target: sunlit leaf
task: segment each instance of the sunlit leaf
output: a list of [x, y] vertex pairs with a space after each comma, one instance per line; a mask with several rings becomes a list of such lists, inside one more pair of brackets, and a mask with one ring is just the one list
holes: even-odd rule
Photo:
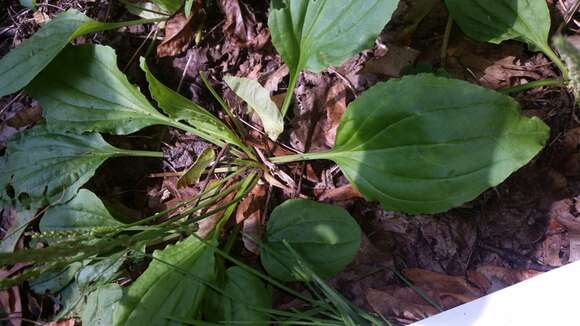
[[549, 45], [548, 40], [551, 24], [550, 14], [546, 1], [542, 0], [444, 0], [454, 20], [466, 35], [476, 40], [498, 44], [507, 40], [518, 40], [528, 44], [533, 49], [543, 52], [562, 69], [563, 75], [567, 73], [561, 62]]
[[268, 274], [284, 281], [300, 280], [301, 271], [294, 269], [298, 268], [295, 258], [282, 241], [287, 241], [314, 270], [321, 277], [328, 278], [343, 270], [354, 257], [360, 245], [361, 237], [361, 230], [356, 222], [344, 208], [302, 199], [299, 200], [288, 200], [274, 209], [268, 221], [265, 243], [267, 247], [262, 248], [261, 261]]
[[280, 111], [270, 96], [269, 91], [262, 87], [257, 81], [245, 78], [241, 78], [232, 76], [226, 76], [224, 79], [228, 86], [242, 99], [248, 104], [248, 107], [253, 109], [257, 114], [262, 122], [264, 129], [269, 137], [270, 138], [275, 141], [283, 131], [284, 127], [284, 122]]
[[39, 225], [40, 232], [53, 231], [73, 231], [88, 230], [96, 228], [101, 228], [122, 226], [124, 224], [119, 222], [111, 215], [102, 202], [95, 194], [90, 191], [82, 188], [73, 199], [67, 203], [54, 206], [49, 208], [44, 214]]
[[397, 5], [399, 0], [271, 0], [270, 5], [270, 10], [268, 22], [273, 44], [290, 70], [290, 82], [287, 96], [281, 110], [283, 117], [289, 108], [290, 100], [299, 74], [303, 69], [318, 72], [332, 65], [340, 65], [354, 54], [371, 47], [378, 35], [389, 20]]
[[272, 0], [270, 5], [269, 26], [271, 31], [273, 44], [292, 71], [299, 71], [303, 69], [318, 72], [331, 65], [339, 65], [354, 54], [372, 46], [376, 38], [388, 21], [398, 4], [398, 0]]
[[185, 240], [169, 246], [162, 250], [153, 252], [154, 258], [147, 269], [135, 282], [131, 284], [116, 308], [114, 314], [114, 325], [174, 325], [176, 320], [188, 320], [195, 319], [199, 313], [206, 289], [205, 282], [211, 282], [215, 277], [215, 261], [213, 249], [202, 242], [194, 235]]
[[131, 84], [117, 66], [117, 57], [114, 50], [110, 47], [98, 45], [83, 45], [66, 48], [25, 90], [40, 103], [50, 128], [62, 130], [69, 130], [78, 132], [91, 131], [107, 132], [114, 134], [129, 134], [151, 125], [160, 124], [170, 125], [172, 120], [157, 111], [148, 101], [135, 86]]
[[379, 201], [384, 209], [415, 213], [431, 213], [442, 212], [476, 198], [481, 192], [502, 182], [511, 174], [529, 162], [542, 148], [549, 136], [549, 128], [538, 118], [528, 118], [521, 114], [519, 104], [508, 96], [462, 81], [422, 74], [377, 84], [351, 103], [341, 121], [337, 134], [335, 148], [327, 152], [308, 154], [301, 156], [308, 159], [330, 159], [337, 163], [349, 181], [369, 199]]
[[[17, 47], [0, 59], [0, 97], [16, 92], [24, 87], [53, 60], [66, 45], [78, 36], [93, 32], [117, 28], [131, 24], [131, 22], [115, 23], [102, 23], [89, 18], [77, 10], [71, 9], [59, 14], [47, 23], [39, 30]], [[70, 61], [59, 68], [69, 67], [72, 62], [78, 64], [74, 61]]]
[[265, 310], [272, 308], [272, 296], [270, 292], [259, 278], [240, 267], [235, 266], [230, 268], [226, 271], [226, 279], [224, 289], [225, 294], [223, 303], [225, 315], [225, 325], [231, 325], [250, 324], [255, 326], [268, 325], [270, 319], [269, 314], [255, 308], [260, 308]]

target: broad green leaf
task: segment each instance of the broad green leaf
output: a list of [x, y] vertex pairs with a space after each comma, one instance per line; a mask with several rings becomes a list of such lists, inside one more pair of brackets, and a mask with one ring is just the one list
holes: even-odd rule
[[321, 277], [328, 278], [343, 270], [352, 260], [356, 254], [361, 242], [361, 230], [356, 222], [345, 209], [335, 206], [301, 199], [299, 200], [289, 200], [274, 209], [268, 221], [265, 242], [266, 246], [262, 250], [261, 261], [267, 272], [278, 279], [285, 281], [292, 281], [299, 280], [302, 273], [298, 268], [296, 260], [294, 256], [283, 243], [285, 239], [292, 247], [313, 269]]
[[145, 72], [151, 95], [157, 102], [160, 108], [170, 117], [177, 120], [185, 121], [199, 132], [204, 138], [209, 140], [214, 139], [213, 143], [225, 142], [239, 146], [242, 142], [223, 122], [203, 108], [184, 97], [180, 94], [169, 88], [158, 81], [148, 68], [145, 59], [141, 57], [141, 69]]
[[[9, 253], [14, 252], [14, 250], [23, 233], [25, 232], [28, 225], [35, 218], [36, 214], [36, 209], [30, 210], [14, 211], [10, 214], [15, 214], [14, 220], [14, 224], [7, 230], [4, 236], [0, 242], [0, 252]], [[9, 207], [4, 207], [5, 210], [9, 210]], [[0, 199], [0, 203], [2, 202]]]
[[44, 214], [39, 225], [40, 232], [53, 231], [76, 231], [89, 230], [97, 228], [119, 227], [125, 224], [119, 222], [111, 215], [102, 202], [95, 194], [90, 191], [82, 188], [73, 199], [67, 203], [54, 206], [49, 208]]
[[225, 325], [232, 325], [249, 324], [257, 326], [269, 325], [269, 314], [263, 311], [260, 311], [254, 308], [268, 309], [272, 309], [272, 296], [270, 292], [259, 278], [240, 267], [235, 266], [230, 268], [226, 271], [226, 279], [224, 289], [225, 294], [223, 303], [225, 314]]
[[42, 294], [46, 294], [47, 292], [52, 294], [56, 294], [68, 285], [74, 278], [76, 274], [83, 266], [83, 262], [74, 262], [62, 270], [57, 272], [47, 272], [40, 275], [37, 279], [30, 283], [30, 287], [35, 293]]
[[36, 7], [36, 0], [19, 0], [20, 5], [28, 8], [33, 9]]
[[203, 173], [208, 167], [215, 159], [215, 153], [212, 149], [208, 147], [203, 151], [192, 165], [186, 172], [184, 175], [179, 178], [176, 184], [177, 188], [182, 188], [193, 184], [197, 182]]
[[114, 313], [114, 325], [156, 325], [160, 326], [167, 325], [174, 325], [175, 321], [169, 319], [186, 320], [195, 319], [199, 313], [206, 289], [205, 282], [211, 282], [215, 277], [215, 261], [213, 249], [207, 246], [194, 236], [192, 236], [174, 245], [169, 245], [164, 250], [153, 252], [154, 259], [146, 270], [128, 289], [124, 295]]
[[16, 135], [8, 142], [5, 158], [0, 163], [1, 172], [0, 177], [0, 199], [6, 203], [16, 200], [25, 207], [29, 204], [35, 207], [69, 201], [76, 194], [77, 190], [93, 176], [97, 168], [108, 158], [119, 154], [120, 150], [106, 143], [99, 134], [85, 134], [81, 135], [47, 130], [46, 126], [40, 125]]
[[304, 69], [317, 72], [331, 65], [339, 65], [356, 53], [371, 46], [390, 18], [397, 6], [399, 0], [271, 0], [270, 11], [268, 23], [272, 34], [272, 42], [291, 71], [299, 72]]
[[548, 7], [545, 0], [444, 0], [454, 20], [466, 35], [476, 40], [498, 44], [504, 41], [516, 39], [544, 52], [552, 54], [554, 52], [549, 48], [548, 40], [551, 23]]
[[81, 315], [82, 325], [87, 326], [109, 326], [113, 324], [113, 316], [114, 312], [117, 307], [117, 302], [122, 298], [123, 292], [122, 288], [117, 284], [113, 283], [98, 288], [93, 292], [90, 293], [86, 298], [86, 303], [83, 307]]
[[90, 260], [86, 261], [87, 265], [86, 265], [80, 269], [76, 276], [76, 281], [79, 288], [84, 292], [91, 289], [94, 286], [100, 286], [113, 280], [113, 279], [125, 261], [125, 257], [124, 253], [119, 253], [108, 256], [103, 259], [99, 259], [90, 265]]
[[[39, 30], [17, 47], [10, 52], [0, 60], [0, 97], [16, 92], [24, 87], [53, 60], [66, 45], [77, 37], [88, 33], [118, 28], [124, 26], [130, 25], [139, 21], [116, 23], [103, 23], [93, 20], [76, 10], [71, 9], [59, 14], [47, 23]], [[73, 63], [77, 66], [77, 61], [70, 61], [58, 68], [68, 67]]]
[[576, 37], [571, 37], [567, 38], [563, 36], [559, 35], [554, 38], [554, 44], [563, 58], [568, 68], [569, 73], [570, 85], [574, 92], [576, 96], [577, 103], [580, 103], [580, 38]]
[[265, 131], [272, 140], [276, 141], [278, 137], [283, 131], [284, 127], [284, 123], [282, 115], [277, 106], [271, 98], [268, 90], [262, 87], [257, 81], [245, 78], [241, 78], [232, 76], [226, 76], [224, 79], [228, 86], [242, 99], [255, 111], [261, 120]]
[[92, 131], [104, 132], [123, 135], [135, 132], [145, 127], [157, 124], [170, 125], [172, 121], [154, 108], [135, 86], [131, 84], [117, 66], [117, 57], [114, 50], [108, 46], [94, 45], [83, 45], [67, 48], [26, 88], [27, 92], [41, 104], [50, 129], [68, 130], [77, 132]]
[[422, 74], [377, 84], [349, 105], [338, 128], [335, 148], [328, 152], [309, 154], [305, 155], [307, 159], [330, 159], [337, 163], [349, 181], [369, 199], [379, 201], [384, 209], [415, 213], [433, 213], [442, 212], [476, 198], [481, 192], [502, 182], [512, 173], [526, 164], [541, 150], [549, 135], [549, 128], [538, 118], [528, 118], [521, 114], [519, 104], [511, 98], [496, 92], [462, 81]]

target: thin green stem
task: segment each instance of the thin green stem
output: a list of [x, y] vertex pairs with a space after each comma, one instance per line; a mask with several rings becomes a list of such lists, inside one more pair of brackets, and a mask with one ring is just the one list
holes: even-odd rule
[[203, 71], [199, 71], [199, 75], [207, 89], [208, 89], [214, 98], [215, 98], [231, 120], [239, 134], [243, 137], [246, 134], [245, 131], [241, 125], [238, 120], [233, 114], [223, 99], [212, 86]]
[[77, 30], [73, 36], [75, 38], [88, 33], [86, 32], [99, 32], [131, 26], [152, 23], [161, 22], [167, 20], [167, 18], [155, 18], [153, 19], [141, 19], [122, 22], [105, 23], [94, 21], [85, 25]]
[[149, 151], [133, 150], [129, 150], [117, 149], [116, 154], [117, 155], [121, 156], [140, 157], [162, 158], [164, 158], [164, 152]]
[[556, 65], [561, 72], [562, 76], [565, 80], [569, 78], [569, 72], [567, 66], [553, 50], [551, 47], [546, 45], [546, 46], [541, 47], [542, 52]]
[[308, 153], [296, 154], [284, 156], [272, 157], [268, 158], [272, 163], [279, 164], [289, 163], [293, 162], [311, 160], [328, 159], [332, 156], [332, 152], [318, 152], [314, 153]]
[[284, 118], [289, 108], [293, 98], [294, 89], [295, 89], [300, 72], [300, 70], [296, 68], [296, 71], [292, 71], [290, 75], [290, 78], [288, 87], [286, 95], [283, 103], [281, 113], [282, 111], [282, 115]]
[[532, 81], [528, 83], [524, 84], [501, 89], [498, 90], [498, 92], [505, 94], [515, 93], [529, 90], [534, 88], [547, 86], [550, 87], [557, 87], [564, 86], [565, 82], [560, 79], [546, 79], [542, 80]]

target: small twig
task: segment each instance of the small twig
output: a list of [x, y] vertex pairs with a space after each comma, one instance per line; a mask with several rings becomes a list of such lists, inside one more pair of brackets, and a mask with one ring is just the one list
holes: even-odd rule
[[571, 21], [574, 16], [576, 12], [580, 7], [580, 0], [576, 0], [574, 4], [571, 7], [566, 14], [565, 20], [566, 26]]
[[7, 110], [9, 106], [10, 106], [15, 102], [21, 98], [23, 94], [24, 94], [22, 90], [20, 93], [19, 93], [15, 96], [1, 109], [0, 110], [0, 116]]
[[350, 90], [355, 98], [359, 97], [358, 96], [355, 86], [352, 83], [348, 78], [331, 67], [329, 67], [328, 70], [338, 76], [346, 85]]
[[148, 34], [147, 36], [136, 50], [126, 65], [123, 69], [123, 72], [127, 72], [126, 71], [131, 65], [135, 59], [152, 35], [157, 29], [157, 24], [154, 25], [154, 26]]
[[448, 17], [444, 34], [443, 41], [441, 49], [440, 57], [441, 61], [440, 64], [441, 68], [445, 68], [447, 61], [447, 52], [451, 33], [453, 24], [453, 19], [451, 15], [449, 13]]
[[[257, 132], [266, 137], [268, 137], [266, 133], [250, 123], [239, 117], [237, 119], [247, 126]], [[304, 153], [290, 146], [285, 144], [278, 141], [272, 141], [276, 144], [279, 145], [284, 148], [298, 154], [302, 154]]]
[[180, 91], [184, 80], [190, 65], [193, 57], [193, 53], [191, 50], [190, 52], [185, 66], [178, 84], [176, 92], [177, 90], [178, 94]]

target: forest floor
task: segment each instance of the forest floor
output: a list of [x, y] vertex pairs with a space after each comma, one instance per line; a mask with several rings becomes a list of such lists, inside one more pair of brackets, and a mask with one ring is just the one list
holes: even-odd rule
[[[521, 103], [525, 115], [539, 117], [551, 127], [551, 136], [547, 146], [536, 158], [497, 187], [489, 190], [471, 202], [442, 214], [414, 215], [385, 211], [377, 204], [367, 202], [351, 187], [335, 165], [329, 161], [290, 164], [283, 169], [294, 181], [294, 189], [262, 186], [252, 192], [253, 201], [238, 209], [238, 217], [253, 215], [254, 224], [243, 226], [246, 231], [258, 235], [271, 208], [289, 198], [310, 198], [343, 206], [356, 218], [364, 231], [363, 244], [354, 262], [343, 272], [331, 280], [331, 284], [356, 305], [401, 323], [409, 323], [448, 309], [579, 259], [580, 234], [568, 229], [564, 220], [580, 219], [580, 122], [574, 96], [567, 88], [540, 87], [512, 95]], [[319, 151], [333, 146], [337, 125], [349, 102], [375, 83], [400, 76], [405, 69], [444, 70], [452, 77], [493, 89], [498, 89], [538, 80], [557, 77], [560, 73], [543, 54], [529, 51], [524, 44], [509, 40], [498, 45], [470, 41], [455, 25], [446, 36], [447, 11], [437, 0], [433, 8], [425, 13], [428, 1], [402, 0], [399, 9], [372, 48], [357, 55], [341, 66], [325, 70], [321, 74], [302, 73], [296, 89], [296, 100], [287, 118], [286, 129], [276, 143], [269, 142], [259, 127], [259, 121], [245, 110], [241, 102], [222, 80], [226, 74], [256, 79], [278, 98], [284, 98], [288, 81], [288, 70], [272, 46], [267, 26], [268, 3], [264, 1], [222, 0], [209, 7], [205, 21], [174, 19], [177, 35], [170, 39], [154, 24], [140, 25], [81, 37], [74, 42], [106, 44], [116, 49], [120, 67], [134, 83], [146, 88], [137, 58], [147, 53], [151, 56], [150, 67], [162, 82], [204, 107], [217, 109], [217, 105], [203, 86], [198, 71], [203, 71], [249, 129], [252, 145], [265, 151], [289, 154], [289, 149]], [[105, 163], [88, 186], [104, 200], [131, 217], [137, 219], [171, 206], [196, 192], [194, 187], [176, 188], [176, 171], [187, 169], [208, 144], [192, 136], [163, 127], [149, 127], [129, 137], [108, 137], [112, 144], [129, 148], [163, 148], [165, 160], [116, 158]], [[0, 3], [0, 57], [35, 32], [45, 20], [68, 8], [75, 8], [100, 21], [121, 21], [135, 19], [118, 1], [41, 0], [36, 11], [25, 9], [14, 0]], [[42, 110], [36, 102], [20, 92], [0, 99], [0, 151], [9, 137], [39, 121]], [[21, 320], [11, 319], [13, 326], [24, 320], [47, 321], [58, 309], [51, 297], [34, 294], [23, 286], [0, 292], [0, 304], [5, 312], [21, 311]], [[554, 31], [564, 22], [564, 32], [569, 35], [580, 35], [580, 23], [570, 11], [576, 0], [550, 1]], [[14, 221], [13, 211], [4, 208], [0, 222], [1, 230], [7, 230]], [[250, 262], [256, 262], [258, 257], [239, 242], [235, 248]], [[292, 305], [287, 298], [280, 294], [276, 299], [279, 306]], [[165, 46], [149, 49], [152, 41]], [[442, 59], [442, 45], [447, 38], [448, 43]], [[244, 212], [250, 205], [256, 211]]]

